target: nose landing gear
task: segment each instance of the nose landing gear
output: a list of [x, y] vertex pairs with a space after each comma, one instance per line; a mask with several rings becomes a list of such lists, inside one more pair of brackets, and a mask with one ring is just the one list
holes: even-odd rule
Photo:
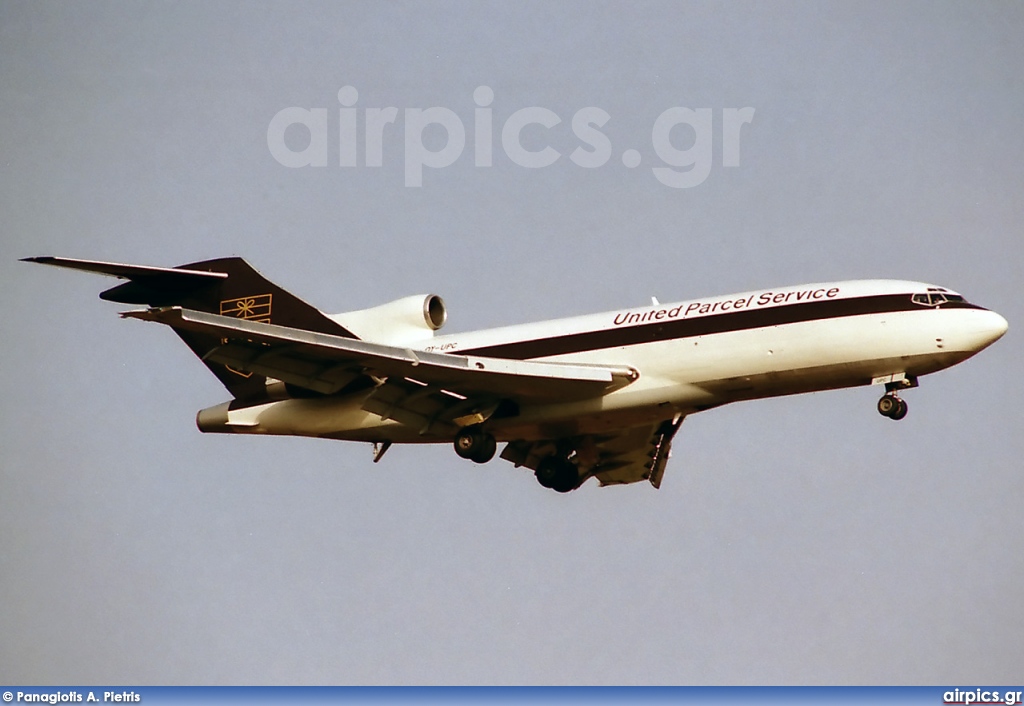
[[880, 414], [894, 420], [901, 420], [908, 414], [908, 406], [906, 402], [897, 396], [895, 392], [885, 394], [878, 402], [877, 407]]
[[881, 415], [897, 421], [903, 419], [908, 414], [908, 404], [898, 396], [900, 390], [917, 387], [918, 383], [916, 376], [903, 373], [899, 373], [873, 379], [873, 385], [884, 382], [886, 392], [877, 404], [878, 411]]

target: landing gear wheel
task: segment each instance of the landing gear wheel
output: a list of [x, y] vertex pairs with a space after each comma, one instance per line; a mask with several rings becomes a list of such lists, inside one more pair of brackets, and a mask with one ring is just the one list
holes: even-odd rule
[[561, 493], [565, 493], [575, 489], [579, 484], [579, 476], [576, 467], [570, 461], [552, 456], [544, 458], [539, 464], [535, 472], [538, 482], [543, 486]]
[[455, 452], [462, 458], [472, 460], [478, 463], [485, 463], [493, 458], [496, 451], [496, 441], [492, 435], [477, 428], [468, 427], [461, 430], [456, 436], [454, 442]]
[[908, 406], [906, 402], [892, 394], [887, 394], [878, 400], [877, 408], [880, 414], [894, 420], [901, 420], [908, 414]]
[[877, 407], [878, 411], [882, 416], [891, 417], [893, 413], [897, 408], [897, 404], [898, 398], [891, 395], [886, 395], [878, 400]]
[[552, 457], [546, 457], [540, 461], [535, 472], [536, 479], [544, 488], [552, 488], [558, 472], [558, 462], [556, 458]]
[[483, 434], [483, 441], [478, 451], [470, 459], [477, 463], [481, 464], [489, 462], [494, 456], [496, 452], [497, 443], [494, 437], [490, 434]]

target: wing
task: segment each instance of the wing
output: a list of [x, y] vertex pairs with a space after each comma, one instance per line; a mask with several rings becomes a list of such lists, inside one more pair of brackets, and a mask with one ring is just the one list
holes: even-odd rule
[[514, 441], [509, 443], [501, 454], [501, 458], [534, 470], [544, 458], [553, 454], [571, 457], [577, 468], [581, 482], [590, 477], [596, 477], [602, 486], [633, 483], [647, 479], [655, 488], [659, 488], [671, 450], [671, 444], [684, 419], [684, 415], [679, 414], [656, 424], [627, 428], [615, 433], [538, 441]]
[[[463, 426], [484, 421], [506, 404], [554, 402], [602, 396], [633, 382], [639, 376], [633, 368], [515, 360], [419, 351], [311, 331], [185, 309], [177, 306], [125, 312], [121, 316], [162, 323], [180, 331], [200, 333], [217, 343], [201, 356], [244, 373], [255, 373], [323, 394], [333, 394], [355, 383], [367, 383], [374, 388], [362, 406], [369, 411], [427, 433], [444, 434]], [[684, 417], [680, 414], [655, 424], [628, 428], [613, 433], [537, 441], [509, 441], [501, 457], [535, 470], [542, 459], [553, 454], [572, 460], [581, 481], [595, 476], [603, 486], [647, 480], [659, 488], [670, 452], [671, 443]]]
[[214, 335], [221, 343], [207, 351], [202, 358], [227, 365], [236, 370], [263, 375], [323, 394], [333, 394], [361, 377], [389, 387], [375, 396], [378, 405], [391, 405], [395, 411], [416, 401], [440, 395], [452, 401], [444, 403], [448, 411], [462, 406], [465, 413], [481, 413], [480, 409], [505, 398], [518, 402], [564, 401], [599, 396], [629, 384], [638, 377], [633, 368], [511, 360], [420, 351], [174, 307], [125, 312], [121, 316], [163, 323], [175, 329]]

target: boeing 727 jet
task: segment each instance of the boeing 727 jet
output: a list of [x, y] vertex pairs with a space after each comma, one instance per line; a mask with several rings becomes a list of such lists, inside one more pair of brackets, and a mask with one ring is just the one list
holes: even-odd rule
[[876, 410], [893, 421], [904, 418], [908, 407], [899, 392], [917, 386], [921, 377], [960, 363], [998, 340], [1007, 331], [1007, 320], [948, 289], [912, 281], [860, 280], [777, 288], [459, 334], [437, 335], [446, 320], [445, 304], [438, 295], [415, 295], [370, 309], [327, 315], [271, 283], [240, 258], [225, 258], [166, 268], [37, 256], [28, 261], [88, 271], [128, 280], [99, 294], [103, 300], [145, 306], [120, 316], [168, 325], [220, 380], [233, 399], [198, 412], [197, 425], [202, 432], [311, 436], [373, 443], [376, 462], [393, 443], [451, 443], [459, 456], [481, 464], [491, 460], [502, 442], [501, 458], [533, 471], [542, 486], [566, 493], [593, 477], [603, 486], [648, 481], [657, 488], [661, 484], [672, 441], [687, 415], [743, 400], [865, 385], [885, 386]]

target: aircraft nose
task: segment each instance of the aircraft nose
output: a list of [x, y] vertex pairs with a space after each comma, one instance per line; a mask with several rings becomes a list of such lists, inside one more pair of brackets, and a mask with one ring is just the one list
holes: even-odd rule
[[976, 324], [976, 331], [981, 344], [979, 349], [989, 346], [1003, 336], [1008, 331], [1008, 323], [1006, 319], [994, 311], [985, 310], [978, 313], [978, 318]]

